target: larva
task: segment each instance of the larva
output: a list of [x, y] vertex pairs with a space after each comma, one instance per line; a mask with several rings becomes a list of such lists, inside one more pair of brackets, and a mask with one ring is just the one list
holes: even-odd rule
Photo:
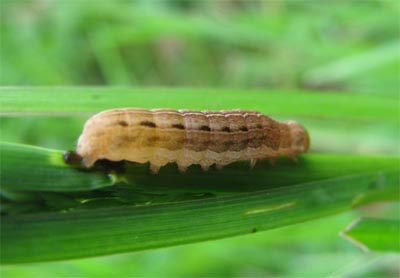
[[307, 151], [309, 147], [309, 137], [307, 132], [301, 125], [294, 121], [278, 122], [258, 112], [245, 110], [199, 111], [187, 110], [125, 108], [103, 111], [93, 116], [86, 122], [82, 133], [78, 141], [77, 152], [82, 158], [82, 163], [87, 167], [91, 167], [98, 159], [107, 159], [113, 161], [126, 160], [141, 163], [150, 162], [150, 168], [152, 172], [157, 173], [161, 167], [171, 162], [176, 162], [180, 171], [185, 171], [191, 164], [198, 164], [206, 171], [213, 163], [219, 168], [239, 160], [250, 160], [253, 167], [258, 159], [269, 158], [274, 159], [283, 154], [294, 159], [299, 154]]

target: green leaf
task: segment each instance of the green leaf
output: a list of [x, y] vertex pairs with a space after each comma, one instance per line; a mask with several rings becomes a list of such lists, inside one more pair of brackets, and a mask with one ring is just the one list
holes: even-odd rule
[[297, 223], [350, 209], [355, 196], [367, 190], [373, 184], [380, 180], [382, 175], [386, 176], [383, 186], [391, 187], [399, 185], [399, 171], [384, 171], [379, 174], [373, 173], [365, 173], [251, 193], [224, 197], [139, 207], [129, 207], [114, 209], [103, 209], [66, 213], [55, 213], [7, 216], [2, 218], [1, 233], [1, 254], [3, 263], [17, 263], [67, 259], [134, 251], [163, 247], [245, 234], [261, 231]]
[[386, 219], [364, 218], [360, 218], [349, 225], [345, 230], [341, 232], [341, 235], [365, 251], [374, 251], [389, 252], [391, 251], [400, 252], [400, 219]]
[[63, 159], [63, 152], [58, 150], [54, 150], [25, 145], [8, 143], [0, 143], [1, 158], [0, 163], [1, 174], [0, 181], [2, 191], [7, 190], [18, 191], [22, 190], [33, 191], [41, 191], [45, 190], [52, 191], [67, 191], [90, 190], [111, 185], [113, 182], [112, 178], [103, 172], [87, 171], [73, 167], [65, 163]]
[[395, 98], [359, 95], [319, 94], [309, 92], [283, 91], [265, 91], [229, 89], [157, 88], [135, 88], [123, 87], [99, 88], [37, 87], [33, 88], [27, 87], [20, 87], [6, 88], [2, 87], [0, 93], [1, 113], [7, 115], [27, 113], [32, 114], [38, 113], [45, 114], [64, 114], [74, 112], [90, 112], [119, 107], [131, 107], [154, 108], [159, 106], [174, 108], [189, 108], [213, 110], [223, 109], [244, 108], [259, 110], [270, 115], [292, 116], [327, 117], [342, 119], [350, 118], [360, 120], [397, 122], [396, 116], [399, 109]]
[[[399, 168], [399, 158], [387, 156], [370, 156], [319, 154], [307, 154], [299, 157], [298, 164], [284, 157], [277, 161], [276, 165], [271, 165], [267, 159], [259, 162], [251, 171], [248, 162], [238, 162], [225, 167], [221, 172], [214, 169], [204, 172], [197, 166], [193, 166], [184, 174], [180, 173], [174, 163], [162, 168], [159, 174], [155, 175], [150, 172], [148, 164], [125, 163], [118, 169], [118, 173], [112, 169], [107, 171], [112, 173], [108, 174], [103, 168], [97, 167], [90, 171], [77, 167], [70, 166], [63, 161], [62, 151], [17, 144], [1, 143], [0, 146], [2, 157], [0, 164], [3, 173], [1, 177], [2, 190], [15, 191], [80, 191], [96, 189], [112, 185], [119, 181], [127, 183], [131, 188], [146, 192], [162, 193], [183, 192], [223, 192], [227, 193], [248, 192], [267, 189], [273, 187], [285, 186], [312, 181], [320, 180], [359, 173], [378, 172], [382, 170]], [[379, 190], [380, 184], [373, 188]]]
[[[380, 172], [389, 169], [398, 169], [400, 160], [398, 158], [389, 156], [368, 156], [346, 155], [324, 154], [306, 154], [299, 157], [298, 163], [296, 163], [286, 158], [282, 158], [273, 166], [268, 159], [261, 161], [251, 170], [247, 161], [238, 162], [227, 166], [221, 171], [214, 169], [204, 172], [197, 166], [192, 166], [184, 175], [178, 172], [175, 165], [171, 164], [161, 169], [158, 175], [151, 174], [148, 169], [148, 165], [139, 165], [127, 164], [127, 171], [121, 179], [125, 180], [136, 188], [149, 192], [163, 192], [167, 191], [188, 192], [248, 192], [268, 189], [274, 187], [288, 186], [300, 183], [351, 175], [358, 173]], [[385, 183], [383, 176], [377, 185], [371, 185], [371, 189], [378, 190], [382, 188], [380, 185]], [[170, 185], [166, 190], [165, 185], [166, 180]], [[392, 194], [392, 198], [396, 196]]]

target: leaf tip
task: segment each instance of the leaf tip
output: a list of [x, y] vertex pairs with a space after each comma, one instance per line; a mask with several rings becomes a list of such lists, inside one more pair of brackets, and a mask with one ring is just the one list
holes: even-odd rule
[[352, 230], [356, 225], [362, 221], [362, 217], [359, 217], [359, 218], [350, 223], [344, 230], [339, 232], [339, 235], [352, 243], [357, 246], [365, 252], [369, 252], [370, 250], [365, 244], [355, 238], [351, 236], [348, 232]]

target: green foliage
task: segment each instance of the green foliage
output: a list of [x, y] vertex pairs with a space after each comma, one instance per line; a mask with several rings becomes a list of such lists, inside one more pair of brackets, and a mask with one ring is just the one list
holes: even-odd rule
[[[1, 177], [1, 224], [1, 228], [8, 231], [1, 243], [13, 256], [1, 256], [1, 262], [55, 260], [66, 250], [65, 257], [82, 256], [119, 252], [110, 239], [116, 242], [128, 241], [127, 250], [142, 250], [148, 242], [131, 241], [127, 227], [138, 232], [151, 228], [136, 223], [133, 215], [124, 215], [116, 220], [114, 212], [137, 212], [151, 207], [179, 213], [179, 204], [215, 204], [244, 198], [249, 206], [259, 192], [267, 197], [261, 202], [278, 205], [278, 210], [257, 214], [258, 231], [279, 226], [283, 228], [245, 236], [110, 257], [1, 267], [1, 277], [114, 276], [172, 277], [193, 276], [257, 277], [396, 277], [399, 272], [399, 255], [384, 253], [364, 253], [357, 247], [337, 236], [338, 232], [361, 215], [368, 221], [355, 226], [354, 237], [363, 241], [372, 250], [390, 251], [399, 235], [381, 218], [399, 220], [399, 189], [395, 174], [400, 148], [399, 97], [398, 3], [392, 0], [339, 2], [297, 1], [191, 1], [181, 0], [151, 1], [72, 1], [2, 0], [0, 4], [0, 85], [58, 85], [54, 87], [29, 88], [25, 87], [2, 88], [0, 92], [0, 136], [2, 141], [38, 146], [2, 144], [0, 149]], [[61, 150], [73, 150], [84, 122], [91, 113], [119, 106], [212, 109], [247, 108], [259, 110], [278, 119], [296, 119], [308, 128], [312, 139], [312, 153], [301, 157], [298, 165], [282, 158], [274, 167], [266, 161], [259, 163], [252, 172], [245, 163], [236, 163], [219, 172], [213, 170], [204, 174], [196, 167], [191, 167], [186, 175], [178, 174], [173, 164], [163, 168], [159, 176], [150, 176], [146, 165], [123, 164], [123, 171], [111, 173], [129, 182], [102, 187], [109, 182], [102, 164], [95, 171], [80, 173], [78, 168], [62, 165]], [[311, 206], [298, 213], [275, 196], [303, 196], [290, 189], [303, 188], [308, 193], [311, 178], [319, 186], [315, 194], [304, 196], [308, 201], [314, 200], [320, 210]], [[228, 212], [229, 232], [249, 233], [256, 223], [234, 221], [242, 202]], [[196, 231], [196, 213], [190, 220], [193, 237], [180, 230], [182, 243], [204, 240], [199, 233], [206, 230], [218, 237], [223, 236], [210, 225]], [[85, 181], [86, 187], [102, 186], [96, 190], [64, 192], [71, 179]], [[173, 245], [175, 231], [172, 225], [170, 230], [160, 229], [156, 244]], [[108, 217], [91, 219], [105, 230], [79, 225], [102, 211]], [[30, 185], [36, 183], [35, 191], [13, 191], [3, 187]], [[64, 87], [70, 85], [137, 85], [132, 87]], [[225, 172], [235, 188], [220, 182]], [[60, 222], [58, 217], [65, 220], [63, 232], [52, 224]], [[174, 181], [167, 189], [156, 186], [170, 179]], [[66, 175], [53, 184], [55, 171]], [[157, 224], [144, 213], [139, 215], [149, 223]], [[331, 217], [326, 215], [351, 209], [355, 208], [349, 212]], [[49, 164], [45, 157], [54, 157], [59, 164]], [[324, 218], [301, 224], [297, 221], [310, 220], [315, 216]], [[27, 165], [48, 167], [29, 171]], [[179, 220], [162, 218], [169, 226]], [[68, 232], [76, 241], [67, 246]], [[239, 185], [247, 178], [252, 181], [245, 187]], [[84, 230], [88, 243], [78, 235]], [[364, 188], [369, 177], [371, 187]], [[110, 227], [122, 233], [120, 238]], [[202, 214], [207, 212], [207, 207], [201, 207]], [[102, 243], [108, 247], [101, 251]]]
[[370, 122], [377, 121], [397, 123], [396, 115], [398, 107], [396, 101], [397, 97], [380, 97], [371, 95], [367, 96], [352, 94], [347, 95], [320, 93], [309, 91], [280, 91], [262, 90], [216, 89], [170, 88], [141, 88], [119, 87], [104, 88], [34, 87], [14, 87], [1, 89], [2, 114], [9, 115], [37, 114], [42, 115], [72, 114], [97, 111], [130, 105], [129, 107], [153, 108], [162, 103], [166, 107], [178, 109], [183, 107], [201, 110], [210, 109], [208, 110], [232, 109], [239, 105], [243, 108], [258, 110], [269, 115], [289, 116], [343, 120], [366, 121]]
[[112, 185], [112, 180], [103, 173], [96, 173], [77, 169], [65, 163], [63, 159], [63, 152], [36, 147], [5, 143], [0, 143], [1, 154], [2, 158], [0, 162], [2, 174], [1, 179], [2, 190], [19, 191], [70, 191], [89, 190]]
[[[148, 164], [120, 163], [108, 163], [100, 162], [93, 168], [89, 170], [78, 165], [72, 166], [64, 162], [63, 155], [61, 151], [7, 143], [1, 143], [2, 159], [0, 165], [3, 173], [1, 180], [3, 194], [9, 199], [15, 201], [42, 202], [46, 202], [48, 207], [54, 209], [60, 208], [67, 209], [96, 206], [101, 207], [157, 202], [165, 202], [169, 200], [188, 199], [208, 196], [252, 192], [320, 180], [324, 180], [356, 173], [366, 173], [384, 171], [397, 168], [400, 162], [396, 157], [344, 155], [331, 155], [311, 154], [302, 156], [297, 163], [282, 158], [273, 166], [266, 160], [260, 162], [250, 172], [248, 162], [239, 162], [225, 167], [224, 171], [218, 171], [214, 169], [204, 172], [197, 166], [192, 166], [185, 174], [179, 173], [175, 166], [171, 164], [162, 168], [159, 174], [155, 175], [150, 172]], [[380, 200], [394, 200], [396, 188], [387, 188], [383, 191], [379, 184], [360, 195], [353, 201], [353, 205], [361, 205]], [[60, 199], [75, 199], [80, 196], [84, 204], [73, 202], [67, 202], [68, 206], [60, 206]], [[4, 212], [13, 212], [14, 206], [8, 204], [2, 208]], [[105, 189], [96, 193], [82, 193], [101, 188]], [[332, 164], [341, 165], [332, 170]], [[29, 192], [29, 199], [22, 191]], [[63, 193], [57, 195], [43, 192]], [[388, 181], [382, 180], [382, 186]]]
[[[174, 165], [165, 166], [156, 177], [150, 173], [147, 165], [124, 163], [104, 165], [100, 163], [92, 170], [88, 171], [64, 163], [61, 151], [7, 143], [3, 142], [1, 168], [7, 170], [1, 179], [4, 201], [3, 212], [9, 215], [2, 217], [2, 244], [3, 263], [10, 263], [55, 260], [123, 252], [175, 245], [261, 231], [296, 223], [348, 210], [355, 206], [383, 200], [397, 200], [397, 195], [392, 194], [398, 190], [399, 162], [398, 157], [321, 154], [303, 155], [297, 164], [285, 159], [279, 160], [274, 167], [267, 161], [260, 162], [252, 171], [245, 162], [230, 165], [220, 172], [213, 169], [205, 173], [193, 165], [185, 175], [180, 174]], [[66, 88], [9, 89], [3, 88], [0, 97], [3, 115], [12, 115], [17, 123], [23, 123], [23, 114], [51, 115], [55, 111], [68, 115], [118, 106], [127, 101], [146, 107], [156, 107], [167, 99], [173, 108], [185, 104], [192, 108], [203, 108], [200, 96], [210, 97], [217, 92], [221, 98], [214, 101], [215, 109], [225, 105], [249, 108], [256, 106], [262, 111], [272, 110], [286, 118], [291, 113], [305, 119], [315, 118], [318, 114], [332, 122], [352, 119], [356, 123], [384, 121], [393, 127], [398, 123], [392, 116], [397, 112], [391, 100], [354, 95], [351, 99], [346, 96], [331, 95], [325, 110], [315, 111], [314, 106], [323, 106], [324, 98], [316, 93], [263, 93], [228, 90], [167, 90], [157, 89], [137, 90], [125, 88], [94, 89]], [[56, 102], [51, 100], [55, 90], [60, 92]], [[349, 109], [357, 99], [359, 110]], [[312, 140], [317, 142], [321, 139], [314, 136], [311, 128]], [[293, 103], [286, 101], [289, 94]], [[254, 106], [254, 96], [259, 99]], [[65, 126], [59, 126], [66, 134]], [[305, 105], [294, 105], [295, 101]], [[372, 119], [371, 113], [378, 115]], [[4, 118], [5, 123], [11, 119]]]
[[[11, 265], [3, 265], [0, 271], [3, 277], [71, 276], [82, 277], [123, 276], [164, 277], [203, 276], [238, 277], [269, 276], [288, 277], [325, 277], [329, 276], [356, 277], [395, 277], [398, 272], [398, 256], [391, 254], [384, 254], [364, 253], [337, 235], [340, 230], [357, 217], [355, 212], [337, 215], [269, 231], [243, 236], [167, 248], [117, 255], [75, 260], [67, 260], [58, 262]], [[231, 254], [241, 254], [236, 256]]]
[[359, 246], [364, 250], [385, 251], [400, 251], [400, 242], [399, 238], [400, 224], [400, 220], [398, 219], [393, 220], [389, 219], [362, 218], [357, 220], [342, 232], [342, 235], [350, 240]]
[[398, 76], [400, 57], [397, 50], [399, 5], [393, 0], [380, 1], [332, 2], [321, 4], [317, 1], [148, 1], [61, 1], [2, 1], [1, 29], [2, 47], [0, 85], [119, 85], [204, 86], [331, 89], [395, 95], [398, 91]]
[[[13, 216], [3, 217], [1, 231], [3, 263], [19, 263], [74, 258], [155, 248], [256, 232], [296, 223], [349, 209], [355, 196], [367, 190], [374, 184], [384, 190], [388, 187], [396, 187], [399, 183], [399, 173], [397, 169], [393, 171], [380, 171], [379, 175], [372, 173], [359, 174], [278, 188], [269, 190], [218, 198], [209, 198], [202, 200], [138, 207], [126, 207], [118, 209], [102, 209], [64, 213]], [[381, 176], [385, 181], [382, 185]]]

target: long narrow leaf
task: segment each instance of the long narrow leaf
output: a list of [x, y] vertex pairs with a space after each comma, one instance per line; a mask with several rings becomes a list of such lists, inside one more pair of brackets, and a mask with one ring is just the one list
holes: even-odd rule
[[267, 189], [273, 187], [284, 186], [348, 175], [356, 173], [375, 172], [382, 170], [399, 168], [399, 159], [395, 157], [377, 156], [310, 154], [301, 156], [297, 163], [284, 158], [272, 166], [268, 160], [260, 161], [256, 167], [251, 170], [248, 162], [239, 162], [226, 167], [221, 171], [212, 169], [207, 172], [202, 171], [199, 166], [193, 166], [184, 174], [180, 173], [175, 165], [171, 164], [161, 169], [160, 173], [155, 175], [150, 172], [148, 164], [141, 164], [125, 163], [123, 170], [118, 176], [110, 175], [103, 171], [97, 170], [88, 171], [82, 168], [70, 166], [63, 161], [62, 151], [17, 144], [0, 143], [1, 157], [0, 165], [2, 170], [1, 181], [2, 190], [21, 191], [75, 191], [90, 190], [111, 185], [118, 181], [123, 181], [129, 184], [134, 189], [151, 192], [248, 192]]
[[[23, 88], [0, 88], [0, 113], [5, 114], [35, 113], [60, 114], [75, 112], [90, 112], [119, 107], [130, 107], [159, 108], [161, 103], [163, 107], [177, 108], [218, 109], [241, 108], [256, 109], [268, 114], [286, 116], [327, 117], [339, 119], [379, 120], [392, 122], [396, 120], [398, 108], [397, 99], [389, 97], [385, 98], [372, 96], [344, 95], [322, 93], [300, 92], [292, 92], [256, 91], [225, 89], [197, 89], [135, 88], [116, 87], [110, 88], [79, 88], [57, 87], [53, 88], [47, 87]], [[53, 97], [56, 93], [57, 97]]]
[[380, 186], [389, 187], [397, 186], [399, 182], [399, 171], [384, 171], [379, 174], [369, 173], [355, 175], [246, 194], [186, 202], [115, 209], [109, 209], [80, 212], [12, 216], [2, 218], [1, 233], [1, 254], [3, 263], [19, 263], [66, 259], [134, 251], [195, 242], [257, 232], [300, 222], [340, 212], [351, 208], [353, 199], [358, 195], [368, 190], [371, 184], [379, 183], [383, 175], [386, 182]]

